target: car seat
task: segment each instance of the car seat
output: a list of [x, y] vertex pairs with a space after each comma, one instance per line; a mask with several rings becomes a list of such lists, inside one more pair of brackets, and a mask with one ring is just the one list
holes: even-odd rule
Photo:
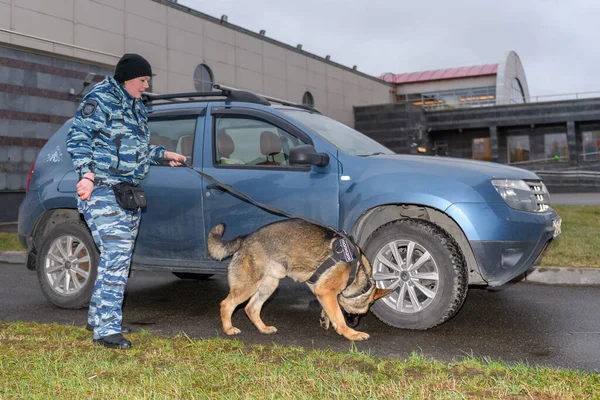
[[229, 134], [224, 131], [220, 131], [217, 135], [217, 153], [218, 159], [220, 164], [245, 164], [242, 160], [230, 158], [232, 154], [235, 150], [235, 145], [233, 140]]
[[217, 142], [218, 156], [221, 157], [229, 158], [235, 150], [235, 146], [233, 140], [230, 135], [223, 131], [222, 131], [217, 134]]

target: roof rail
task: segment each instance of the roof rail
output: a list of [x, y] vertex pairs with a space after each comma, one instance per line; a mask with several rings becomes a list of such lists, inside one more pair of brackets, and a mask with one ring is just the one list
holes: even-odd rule
[[265, 98], [250, 92], [227, 88], [222, 89], [217, 87], [218, 91], [202, 92], [192, 92], [165, 94], [143, 93], [143, 99], [144, 103], [151, 103], [155, 101], [165, 100], [175, 102], [185, 102], [199, 98], [211, 98], [218, 97], [225, 98], [225, 101], [233, 101], [246, 102], [267, 105], [271, 105]]
[[204, 98], [208, 100], [208, 98], [225, 98], [224, 101], [233, 101], [259, 104], [269, 106], [272, 102], [287, 106], [299, 108], [319, 113], [321, 113], [311, 106], [291, 102], [272, 97], [254, 93], [222, 85], [216, 84], [213, 87], [217, 90], [208, 92], [190, 92], [167, 94], [158, 94], [146, 92], [142, 95], [142, 101], [147, 104], [157, 101], [186, 102], [195, 99]]
[[145, 92], [142, 96], [143, 101], [146, 103], [161, 100], [182, 101], [186, 101], [191, 98], [206, 97], [227, 97], [229, 92], [223, 91], [212, 91], [210, 92], [188, 92], [184, 93], [162, 94], [158, 94]]
[[218, 90], [237, 92], [242, 92], [252, 94], [261, 97], [266, 100], [272, 102], [287, 106], [290, 106], [316, 112], [320, 114], [320, 112], [313, 107], [305, 104], [300, 104], [280, 99], [274, 97], [261, 94], [256, 94], [248, 92], [245, 92], [235, 88], [226, 86], [225, 85], [215, 84], [213, 87]]

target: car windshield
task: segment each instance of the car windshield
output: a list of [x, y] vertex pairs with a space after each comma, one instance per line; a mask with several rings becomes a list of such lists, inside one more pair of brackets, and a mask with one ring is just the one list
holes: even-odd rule
[[384, 154], [394, 154], [394, 152], [370, 138], [359, 132], [339, 122], [325, 116], [317, 113], [294, 109], [278, 109], [283, 113], [292, 118], [321, 136], [340, 150], [351, 155], [366, 156]]

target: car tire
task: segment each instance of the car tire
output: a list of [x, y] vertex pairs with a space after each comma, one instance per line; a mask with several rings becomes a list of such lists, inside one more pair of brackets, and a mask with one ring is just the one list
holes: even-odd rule
[[427, 221], [411, 219], [404, 219], [391, 222], [380, 227], [370, 236], [365, 247], [365, 253], [372, 264], [373, 276], [379, 288], [393, 288], [393, 292], [374, 303], [371, 310], [376, 317], [386, 324], [398, 328], [422, 330], [432, 328], [445, 322], [456, 314], [466, 298], [468, 287], [468, 274], [464, 258], [457, 244], [449, 234], [439, 227]]
[[48, 300], [60, 308], [71, 309], [88, 307], [96, 278], [99, 259], [99, 253], [86, 224], [82, 221], [73, 220], [59, 224], [43, 239], [37, 259], [37, 275], [43, 293]]
[[192, 273], [184, 272], [172, 272], [174, 273], [172, 274], [181, 279], [194, 280], [206, 280], [213, 276], [213, 274]]

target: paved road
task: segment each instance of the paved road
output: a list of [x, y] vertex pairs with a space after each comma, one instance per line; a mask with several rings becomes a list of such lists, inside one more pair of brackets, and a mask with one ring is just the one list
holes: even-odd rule
[[[443, 325], [428, 331], [411, 331], [395, 329], [387, 326], [370, 314], [363, 318], [359, 328], [371, 334], [371, 340], [356, 343], [359, 350], [378, 356], [404, 358], [416, 350], [442, 361], [449, 361], [469, 354], [512, 362], [524, 361], [532, 364], [564, 367], [600, 372], [600, 287], [580, 287], [548, 286], [519, 283], [492, 290], [477, 288], [471, 289], [463, 308], [455, 318]], [[125, 312], [125, 324], [138, 329], [142, 328], [160, 335], [173, 335], [183, 331], [193, 338], [226, 337], [221, 331], [219, 316], [219, 303], [228, 293], [227, 281], [220, 279], [201, 281], [179, 280], [169, 273], [146, 272], [138, 271], [130, 280], [126, 293]], [[260, 344], [276, 343], [314, 349], [350, 350], [350, 342], [331, 331], [325, 331], [318, 327], [319, 309], [312, 295], [305, 286], [285, 279], [272, 299], [264, 307], [263, 320], [280, 328], [277, 334], [269, 336], [258, 333], [240, 308], [234, 315], [234, 322], [243, 332], [236, 337], [247, 343]], [[86, 310], [64, 310], [56, 308], [43, 297], [34, 273], [26, 270], [23, 265], [0, 264], [0, 320], [50, 322], [83, 326], [86, 321]]]

